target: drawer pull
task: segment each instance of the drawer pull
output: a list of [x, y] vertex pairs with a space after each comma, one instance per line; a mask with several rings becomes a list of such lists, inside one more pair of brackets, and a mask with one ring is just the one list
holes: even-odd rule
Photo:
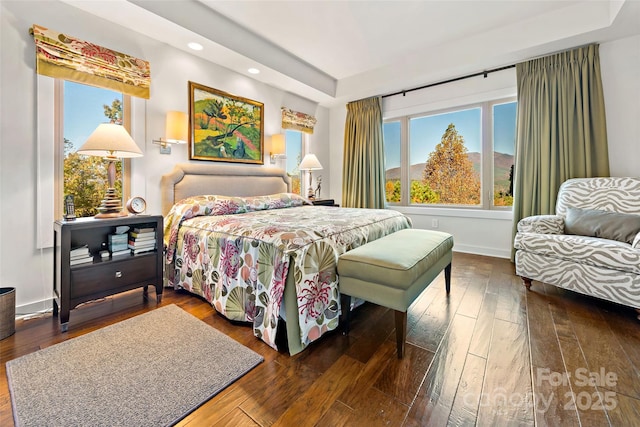
[[123, 275], [121, 271], [116, 271], [115, 273], [115, 277], [117, 278], [121, 278]]

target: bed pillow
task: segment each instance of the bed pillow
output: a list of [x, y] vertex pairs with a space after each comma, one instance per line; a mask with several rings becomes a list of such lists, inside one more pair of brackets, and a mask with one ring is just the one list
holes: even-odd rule
[[636, 237], [640, 231], [640, 215], [619, 213], [599, 210], [592, 210], [569, 207], [567, 211], [567, 215], [565, 219], [565, 233], [575, 235], [589, 236], [624, 242], [633, 244]]
[[270, 195], [249, 197], [244, 198], [246, 206], [248, 211], [253, 211], [284, 208], [300, 206], [307, 204], [311, 204], [306, 199], [299, 195], [294, 193], [278, 193]]

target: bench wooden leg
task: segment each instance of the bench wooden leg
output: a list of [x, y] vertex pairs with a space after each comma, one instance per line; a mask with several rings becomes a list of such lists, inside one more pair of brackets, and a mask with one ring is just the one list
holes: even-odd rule
[[451, 271], [452, 265], [450, 262], [445, 268], [444, 273], [445, 271], [445, 281], [446, 293], [448, 294], [450, 293], [451, 281]]
[[530, 290], [532, 283], [532, 279], [524, 277], [522, 277], [522, 279], [524, 286], [528, 289], [526, 290]]
[[351, 312], [350, 308], [351, 304], [351, 298], [349, 295], [341, 294], [341, 311], [342, 309], [341, 317], [341, 321], [343, 324], [343, 332], [342, 330], [343, 335], [349, 335], [349, 325], [351, 316]]
[[396, 332], [397, 350], [397, 354], [399, 360], [403, 358], [406, 339], [407, 319], [407, 311], [403, 312], [395, 310], [395, 326]]

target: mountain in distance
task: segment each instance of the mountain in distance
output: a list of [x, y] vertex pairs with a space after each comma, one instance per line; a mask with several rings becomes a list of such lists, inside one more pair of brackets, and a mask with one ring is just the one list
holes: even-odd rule
[[[510, 169], [514, 162], [514, 155], [494, 152], [494, 171], [497, 182], [506, 181], [508, 188], [508, 182]], [[411, 164], [410, 171], [410, 179], [412, 180], [422, 181], [424, 169], [426, 163]], [[480, 171], [481, 154], [477, 152], [468, 153], [468, 157], [471, 161], [476, 171]], [[387, 169], [386, 174], [386, 180], [400, 180], [400, 167]]]

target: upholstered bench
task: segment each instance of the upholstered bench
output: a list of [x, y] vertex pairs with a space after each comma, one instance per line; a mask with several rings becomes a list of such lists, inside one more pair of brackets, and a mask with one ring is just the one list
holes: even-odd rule
[[415, 229], [404, 229], [388, 235], [342, 254], [338, 261], [339, 288], [342, 298], [344, 330], [347, 335], [349, 328], [351, 296], [395, 310], [395, 322], [398, 359], [403, 357], [406, 337], [407, 309], [422, 292], [440, 273], [444, 268], [446, 292], [450, 292], [451, 269], [453, 238], [450, 234], [434, 231]]

